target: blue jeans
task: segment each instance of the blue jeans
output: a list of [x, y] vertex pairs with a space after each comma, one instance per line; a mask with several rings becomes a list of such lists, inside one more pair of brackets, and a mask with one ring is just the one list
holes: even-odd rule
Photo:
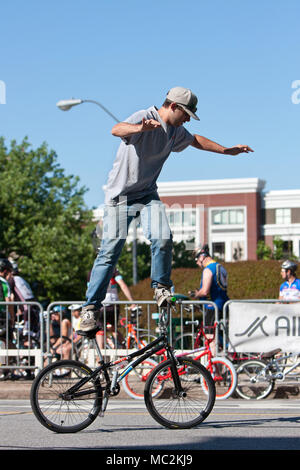
[[127, 237], [128, 232], [128, 228], [132, 220], [140, 215], [141, 223], [145, 237], [151, 241], [151, 285], [154, 289], [158, 283], [168, 287], [172, 286], [172, 281], [170, 280], [172, 256], [172, 235], [169, 226], [164, 206], [156, 192], [138, 200], [131, 202], [127, 202], [126, 198], [115, 205], [107, 205], [105, 208], [103, 222], [103, 233], [101, 246], [93, 267], [86, 295], [86, 301], [85, 306], [93, 304], [97, 309], [101, 307], [101, 303], [105, 297], [107, 288]]

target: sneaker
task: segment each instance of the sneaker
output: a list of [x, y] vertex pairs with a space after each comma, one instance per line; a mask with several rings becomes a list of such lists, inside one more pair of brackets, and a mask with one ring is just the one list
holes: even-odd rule
[[173, 302], [173, 298], [171, 293], [169, 289], [164, 286], [159, 285], [156, 289], [155, 287], [154, 295], [154, 299], [156, 300], [158, 307], [164, 307], [168, 304], [174, 303]]
[[96, 318], [96, 313], [95, 306], [93, 305], [89, 305], [87, 306], [82, 308], [80, 316], [81, 321], [80, 322], [80, 330], [84, 331], [88, 331], [93, 330], [97, 325]]

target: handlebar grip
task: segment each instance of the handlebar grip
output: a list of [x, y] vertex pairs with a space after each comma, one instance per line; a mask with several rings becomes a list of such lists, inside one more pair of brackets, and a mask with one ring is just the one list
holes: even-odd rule
[[198, 326], [199, 325], [199, 321], [197, 320], [193, 321], [185, 321], [185, 325], [193, 324], [194, 325]]

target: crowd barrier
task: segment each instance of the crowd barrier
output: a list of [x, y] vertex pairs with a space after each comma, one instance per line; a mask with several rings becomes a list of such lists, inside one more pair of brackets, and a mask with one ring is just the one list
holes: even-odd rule
[[[24, 331], [24, 325], [19, 322], [15, 322], [13, 330], [9, 333], [8, 326], [3, 337], [0, 330], [0, 372], [8, 369], [12, 371], [19, 370], [23, 372], [32, 369], [35, 373], [49, 363], [61, 358], [70, 358], [79, 360], [87, 364], [91, 367], [96, 367], [98, 359], [95, 350], [87, 339], [76, 334], [69, 334], [69, 339], [65, 338], [60, 331], [60, 336], [54, 338], [51, 326], [53, 309], [58, 306], [62, 309], [66, 307], [69, 312], [69, 321], [73, 317], [68, 307], [73, 304], [82, 305], [83, 301], [59, 301], [50, 303], [45, 311], [38, 302], [0, 302], [0, 306], [5, 306], [5, 324], [9, 326], [9, 308], [24, 306], [28, 307], [28, 331]], [[149, 342], [153, 340], [151, 336], [159, 334], [158, 321], [159, 312], [155, 301], [140, 301], [134, 303], [138, 308], [136, 313], [132, 313], [129, 307], [133, 302], [119, 301], [113, 303], [113, 329], [121, 331], [126, 344], [119, 344], [109, 328], [104, 328], [103, 335], [104, 346], [103, 355], [107, 361], [127, 354], [139, 347], [140, 337]], [[199, 308], [204, 309], [207, 304], [214, 306], [216, 319], [218, 319], [218, 310], [215, 304], [205, 301], [179, 301], [175, 311], [171, 310], [169, 332], [170, 343], [174, 344], [182, 332], [188, 332], [195, 337], [197, 329], [197, 318], [200, 322], [204, 314], [200, 313]], [[33, 305], [38, 309], [39, 321], [39, 334], [35, 335], [30, 333]], [[65, 317], [65, 312], [59, 311], [59, 318], [60, 325]], [[102, 320], [106, 324], [107, 311], [105, 307]], [[122, 318], [123, 326], [119, 325]], [[12, 332], [12, 341], [9, 337]], [[142, 311], [138, 315], [138, 309]], [[180, 344], [182, 350], [184, 345]]]
[[[45, 311], [39, 302], [0, 302], [0, 364], [0, 378], [4, 378], [8, 371], [14, 374], [15, 378], [25, 377], [29, 372], [35, 374], [46, 365], [60, 358], [70, 358], [79, 360], [94, 368], [97, 364], [96, 351], [85, 337], [79, 337], [69, 331], [69, 340], [62, 336], [53, 338], [51, 332], [52, 313], [54, 306], [67, 307], [70, 322], [73, 316], [68, 308], [71, 304], [82, 304], [82, 301], [58, 301], [50, 304]], [[300, 353], [300, 301], [281, 301], [277, 299], [252, 299], [250, 300], [229, 300], [224, 306], [222, 317], [216, 335], [217, 351], [221, 340], [220, 355], [228, 352], [247, 353], [262, 353], [279, 348], [284, 352]], [[106, 360], [114, 359], [132, 352], [139, 346], [140, 339], [149, 342], [159, 333], [157, 304], [153, 301], [143, 301], [135, 302], [142, 312], [133, 314], [129, 308], [132, 302], [118, 301], [113, 304], [113, 324], [114, 329], [120, 331], [125, 339], [125, 344], [119, 344], [117, 338], [113, 336], [111, 328], [105, 328], [102, 336], [103, 346], [103, 354]], [[171, 310], [169, 330], [170, 343], [178, 349], [187, 350], [182, 337], [178, 343], [178, 337], [185, 333], [194, 339], [197, 332], [197, 321], [205, 319], [205, 307], [209, 304], [215, 306], [215, 320], [219, 321], [217, 305], [209, 301], [201, 301], [179, 300], [175, 311]], [[12, 307], [16, 311], [21, 308], [27, 309], [28, 323], [20, 322], [17, 315], [12, 329], [10, 323], [10, 311]], [[38, 318], [38, 332], [32, 332], [33, 312]], [[106, 325], [108, 312], [104, 307], [103, 321]], [[64, 317], [64, 313], [60, 312], [60, 325]], [[204, 313], [200, 313], [200, 308]]]
[[[131, 312], [130, 307], [133, 302], [125, 301], [117, 301], [112, 303], [113, 307], [113, 319], [112, 326], [114, 331], [121, 332], [124, 339], [124, 343], [120, 345], [116, 335], [112, 336], [112, 329], [108, 326], [104, 328], [102, 336], [103, 345], [102, 349], [105, 360], [111, 360], [116, 359], [121, 356], [127, 355], [143, 345], [144, 341], [149, 342], [159, 333], [158, 322], [159, 313], [156, 302], [152, 301], [142, 301], [134, 302], [137, 308], [135, 312]], [[214, 305], [216, 319], [218, 320], [218, 311], [217, 307], [214, 303], [206, 301], [179, 301], [176, 307], [176, 313], [170, 310], [170, 323], [169, 332], [170, 344], [173, 345], [176, 339], [184, 331], [189, 332], [195, 337], [197, 329], [197, 319], [205, 317], [205, 310], [203, 314], [199, 312], [199, 307], [205, 307], [205, 305]], [[83, 337], [77, 342], [76, 334], [71, 340], [69, 348], [71, 357], [81, 361], [94, 368], [97, 364], [98, 358], [95, 349], [89, 341]], [[44, 357], [48, 357], [48, 362], [53, 359], [53, 354], [51, 344], [50, 323], [51, 325], [51, 312], [55, 306], [67, 307], [71, 304], [77, 304], [81, 305], [83, 302], [75, 301], [69, 302], [54, 302], [49, 305], [45, 316], [47, 320], [46, 325], [47, 339]], [[103, 324], [107, 325], [108, 308], [104, 306], [103, 315]], [[191, 324], [185, 325], [186, 320]], [[123, 326], [120, 325], [122, 319]], [[185, 350], [182, 346], [180, 350]], [[137, 314], [140, 309], [141, 313]]]
[[[14, 372], [15, 379], [28, 375], [28, 372], [33, 372], [42, 368], [44, 352], [42, 339], [44, 336], [43, 307], [37, 302], [0, 302], [0, 378], [5, 378], [7, 371]], [[21, 308], [26, 314], [26, 322], [20, 320], [21, 315], [17, 315]], [[32, 332], [33, 328], [34, 318], [36, 318], [36, 332]]]

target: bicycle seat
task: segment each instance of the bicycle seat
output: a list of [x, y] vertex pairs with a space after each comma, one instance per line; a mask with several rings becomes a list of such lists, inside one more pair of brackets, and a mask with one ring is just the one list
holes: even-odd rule
[[266, 353], [264, 353], [262, 354], [262, 358], [270, 358], [281, 352], [281, 349], [279, 348], [277, 349], [275, 349], [270, 351]]
[[88, 337], [86, 338], [91, 339], [95, 338], [97, 332], [100, 331], [100, 327], [97, 326], [97, 327], [91, 330], [87, 331], [80, 330], [76, 330], [76, 333], [81, 336]]

